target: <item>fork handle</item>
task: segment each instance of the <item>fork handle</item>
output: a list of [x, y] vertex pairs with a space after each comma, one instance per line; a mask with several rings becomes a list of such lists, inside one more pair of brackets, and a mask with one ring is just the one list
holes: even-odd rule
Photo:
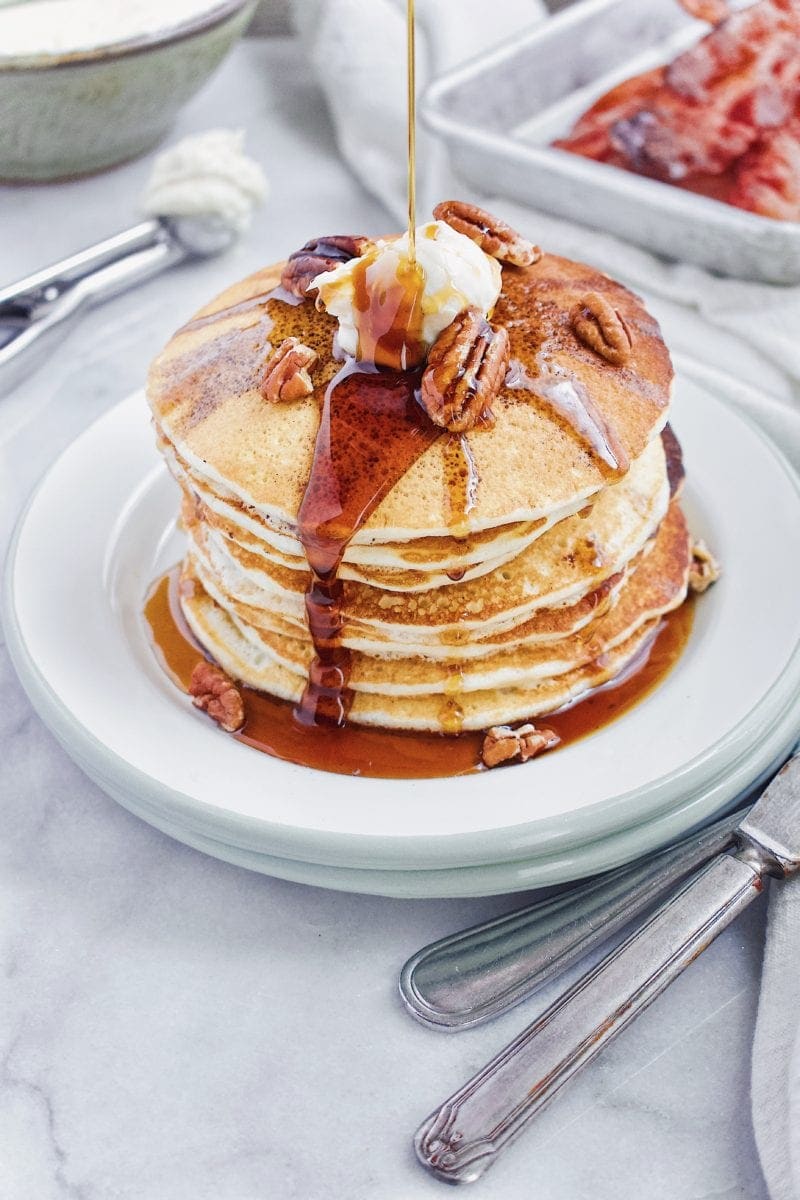
[[763, 889], [763, 865], [750, 847], [736, 855], [721, 854], [696, 873], [689, 882], [659, 908], [649, 920], [555, 1002], [543, 1014], [425, 1120], [415, 1135], [415, 1148], [420, 1161], [439, 1179], [452, 1183], [469, 1183], [480, 1177], [504, 1149], [579, 1069], [587, 1064], [682, 972]]

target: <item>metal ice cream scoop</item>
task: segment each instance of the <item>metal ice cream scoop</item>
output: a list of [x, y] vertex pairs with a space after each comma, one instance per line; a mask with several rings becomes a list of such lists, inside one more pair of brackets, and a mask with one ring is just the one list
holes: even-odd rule
[[0, 397], [8, 393], [23, 376], [31, 372], [65, 334], [82, 312], [183, 260], [205, 258], [225, 251], [247, 227], [251, 211], [267, 196], [267, 184], [260, 167], [243, 153], [243, 134], [224, 130], [214, 130], [183, 139], [157, 157], [141, 204], [150, 219], [56, 263], [0, 290]]
[[654, 913], [640, 928], [567, 991], [469, 1081], [426, 1118], [415, 1135], [415, 1149], [422, 1164], [441, 1180], [460, 1184], [476, 1180], [577, 1071], [588, 1063], [669, 985], [763, 889], [766, 875], [785, 880], [800, 868], [800, 756], [795, 756], [780, 772], [738, 826], [731, 851], [717, 854]]
[[84, 310], [125, 290], [184, 259], [206, 257], [225, 250], [236, 239], [236, 232], [217, 217], [152, 218], [0, 290], [0, 396], [5, 395], [44, 358], [70, 329], [74, 321]]

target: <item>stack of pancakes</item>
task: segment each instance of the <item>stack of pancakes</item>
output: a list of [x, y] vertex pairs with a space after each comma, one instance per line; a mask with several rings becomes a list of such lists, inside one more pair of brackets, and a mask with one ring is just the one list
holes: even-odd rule
[[[589, 267], [546, 254], [530, 268], [504, 266], [502, 291], [491, 321], [509, 331], [512, 364], [494, 408], [495, 423], [459, 436], [442, 431], [352, 536], [342, 560], [342, 645], [350, 649], [351, 721], [388, 728], [456, 733], [537, 717], [566, 705], [642, 662], [664, 614], [684, 601], [691, 556], [689, 535], [678, 503], [679, 455], [667, 423], [672, 370], [658, 327], [637, 297]], [[259, 272], [222, 294], [176, 334], [152, 366], [148, 391], [161, 448], [184, 493], [183, 520], [189, 539], [181, 586], [182, 611], [197, 640], [234, 679], [288, 701], [300, 701], [313, 657], [304, 600], [311, 578], [298, 531], [298, 512], [308, 483], [324, 393], [343, 364], [335, 358], [335, 321], [308, 300], [300, 302], [279, 289], [280, 266]], [[269, 404], [258, 390], [270, 352], [291, 335], [319, 353], [314, 394], [302, 400]], [[570, 317], [584, 295], [598, 292], [619, 312], [632, 338], [631, 358], [623, 367], [609, 362], [577, 338]]]

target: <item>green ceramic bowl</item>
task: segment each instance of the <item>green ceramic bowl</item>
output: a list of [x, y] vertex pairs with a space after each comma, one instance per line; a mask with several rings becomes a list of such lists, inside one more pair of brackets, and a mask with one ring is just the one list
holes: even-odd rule
[[218, 66], [248, 24], [257, 0], [222, 0], [206, 12], [169, 31], [122, 44], [71, 54], [0, 60], [0, 181], [31, 182], [71, 178], [95, 172], [142, 154], [162, 139], [180, 110]]

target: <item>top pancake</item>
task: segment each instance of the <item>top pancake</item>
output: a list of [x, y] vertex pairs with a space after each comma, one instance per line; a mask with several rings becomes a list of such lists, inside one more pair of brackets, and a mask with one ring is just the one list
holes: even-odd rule
[[[475, 504], [458, 534], [560, 515], [616, 478], [599, 451], [560, 414], [561, 402], [580, 403], [581, 388], [630, 461], [636, 459], [667, 418], [672, 369], [658, 326], [635, 295], [590, 267], [546, 254], [530, 268], [503, 267], [503, 289], [491, 320], [509, 330], [512, 362], [509, 382], [493, 405], [494, 428], [477, 428], [466, 435], [479, 479]], [[309, 476], [324, 390], [341, 365], [333, 357], [334, 320], [309, 302], [288, 302], [284, 294], [271, 295], [279, 283], [281, 264], [262, 270], [222, 293], [175, 335], [151, 367], [147, 391], [158, 429], [190, 470], [213, 484], [219, 484], [273, 525], [293, 527]], [[443, 434], [425, 451], [356, 533], [354, 542], [375, 543], [452, 534], [447, 434]], [[569, 313], [590, 290], [603, 294], [621, 314], [632, 335], [632, 359], [623, 367], [613, 366], [576, 339]], [[289, 335], [298, 337], [320, 354], [313, 395], [298, 402], [270, 404], [258, 392], [269, 352]]]

